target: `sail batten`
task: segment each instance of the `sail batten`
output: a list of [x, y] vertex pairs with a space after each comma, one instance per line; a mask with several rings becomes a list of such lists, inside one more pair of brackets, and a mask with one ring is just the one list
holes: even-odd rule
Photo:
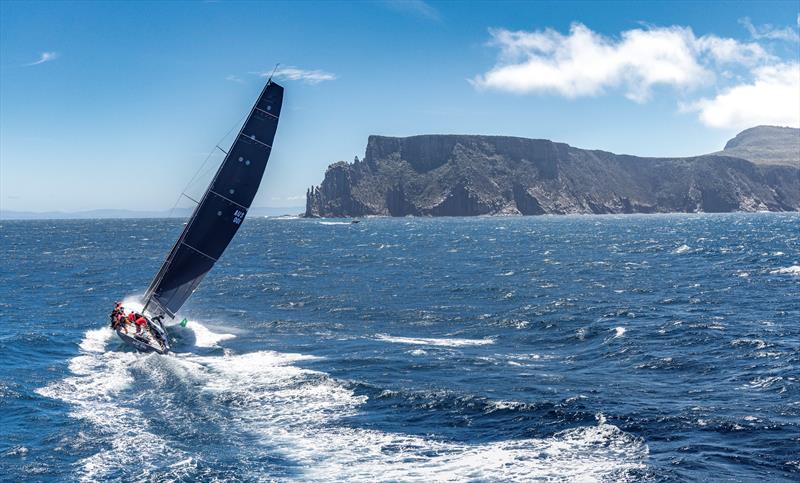
[[171, 317], [179, 310], [222, 254], [241, 225], [257, 192], [271, 152], [283, 99], [283, 87], [269, 80], [242, 127], [237, 137], [175, 244], [147, 290], [144, 301], [146, 310], [151, 304]]

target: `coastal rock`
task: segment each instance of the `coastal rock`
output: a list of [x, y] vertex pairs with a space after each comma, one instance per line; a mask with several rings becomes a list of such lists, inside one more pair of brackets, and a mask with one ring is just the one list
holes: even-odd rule
[[725, 149], [717, 153], [687, 158], [645, 158], [577, 148], [553, 141], [499, 136], [461, 135], [426, 135], [407, 137], [369, 136], [364, 160], [330, 165], [320, 186], [308, 189], [305, 217], [414, 216], [537, 215], [545, 214], [767, 211], [799, 211], [800, 204], [800, 129], [762, 127], [745, 131], [729, 142]]
[[736, 157], [749, 160], [757, 164], [766, 164], [787, 165], [800, 167], [800, 129], [786, 127], [766, 126], [759, 126], [743, 131], [727, 142], [723, 150], [713, 154], [718, 154]]

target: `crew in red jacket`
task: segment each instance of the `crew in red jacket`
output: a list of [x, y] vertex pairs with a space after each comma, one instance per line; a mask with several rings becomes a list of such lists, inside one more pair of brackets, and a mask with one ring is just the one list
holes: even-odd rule
[[136, 332], [139, 333], [144, 329], [147, 323], [146, 319], [142, 316], [141, 316], [135, 320], [136, 328]]

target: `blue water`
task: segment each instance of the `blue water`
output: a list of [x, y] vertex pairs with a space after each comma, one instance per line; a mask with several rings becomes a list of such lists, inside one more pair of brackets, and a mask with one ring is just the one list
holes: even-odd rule
[[182, 227], [177, 220], [3, 221], [0, 226], [0, 479], [26, 481], [119, 479], [130, 480], [462, 480], [485, 481], [549, 479], [681, 481], [685, 480], [798, 481], [800, 468], [800, 214], [733, 214], [439, 219], [366, 219], [355, 226], [341, 221], [250, 219], [181, 313], [190, 320], [186, 328], [171, 327], [175, 354], [163, 356], [132, 353], [104, 326], [114, 300], [142, 293]]

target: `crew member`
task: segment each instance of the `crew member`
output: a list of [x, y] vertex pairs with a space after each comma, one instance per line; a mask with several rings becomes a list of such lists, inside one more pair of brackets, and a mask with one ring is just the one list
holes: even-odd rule
[[146, 327], [147, 323], [146, 319], [142, 316], [140, 316], [135, 320], [136, 328], [136, 332], [139, 333]]
[[116, 304], [110, 315], [112, 329], [116, 329], [118, 325], [120, 316], [122, 315], [122, 311], [120, 302], [116, 302]]

